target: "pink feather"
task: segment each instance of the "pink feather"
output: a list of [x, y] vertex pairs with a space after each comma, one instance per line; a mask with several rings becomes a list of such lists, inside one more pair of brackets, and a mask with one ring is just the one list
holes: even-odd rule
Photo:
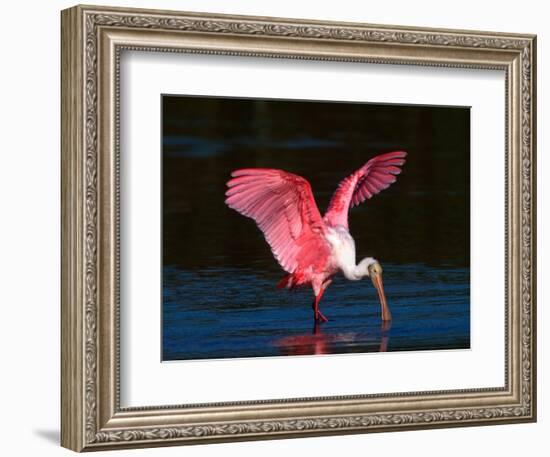
[[318, 259], [327, 258], [330, 253], [329, 246], [324, 236], [325, 226], [314, 199], [310, 184], [302, 177], [280, 170], [279, 169], [238, 169], [231, 174], [233, 178], [227, 183], [226, 204], [240, 213], [255, 220], [271, 248], [273, 254], [285, 271], [293, 273], [302, 266], [307, 267], [311, 265], [304, 265], [303, 259], [311, 259], [311, 254], [315, 252]]
[[380, 192], [388, 187], [396, 180], [395, 176], [401, 172], [401, 167], [405, 162], [406, 152], [402, 151], [396, 151], [379, 155], [369, 160], [365, 165], [343, 180], [340, 183], [330, 202], [329, 206], [324, 216], [324, 221], [330, 226], [335, 226], [339, 225], [348, 228], [348, 212], [350, 207], [356, 206]]

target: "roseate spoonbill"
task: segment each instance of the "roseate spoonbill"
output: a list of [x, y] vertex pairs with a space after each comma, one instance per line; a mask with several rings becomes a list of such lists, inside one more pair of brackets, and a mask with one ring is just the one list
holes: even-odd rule
[[356, 281], [366, 276], [370, 278], [378, 293], [381, 306], [382, 321], [391, 321], [391, 315], [385, 296], [382, 279], [382, 268], [376, 259], [368, 256], [356, 264], [355, 242], [349, 232], [348, 221], [348, 210], [390, 186], [395, 180], [405, 162], [406, 151], [395, 151], [376, 156], [348, 177], [341, 181], [332, 197], [325, 215], [321, 217], [308, 181], [300, 176], [279, 169], [252, 168], [235, 170], [231, 174], [232, 178], [227, 182], [226, 203], [229, 207], [254, 220], [262, 232], [275, 258], [287, 273], [278, 284], [279, 288], [311, 285], [315, 297], [312, 305], [315, 322], [328, 320], [319, 309], [319, 303], [333, 276], [340, 270], [348, 280]]

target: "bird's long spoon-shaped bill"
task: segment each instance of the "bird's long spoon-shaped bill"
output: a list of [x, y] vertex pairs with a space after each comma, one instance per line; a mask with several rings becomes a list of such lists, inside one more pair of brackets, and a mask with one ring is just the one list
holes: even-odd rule
[[377, 290], [381, 305], [382, 321], [391, 321], [392, 317], [391, 318], [391, 313], [387, 304], [386, 298], [384, 290], [382, 278], [382, 274], [379, 273], [372, 276], [372, 281], [374, 286]]

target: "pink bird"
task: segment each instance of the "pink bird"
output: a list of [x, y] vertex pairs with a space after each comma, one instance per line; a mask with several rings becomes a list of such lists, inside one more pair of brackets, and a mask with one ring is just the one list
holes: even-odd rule
[[382, 279], [382, 268], [376, 259], [368, 256], [356, 264], [355, 242], [349, 232], [348, 221], [348, 211], [394, 183], [405, 161], [406, 151], [397, 151], [379, 155], [371, 159], [362, 167], [342, 181], [333, 195], [323, 218], [319, 212], [309, 182], [300, 176], [282, 170], [257, 168], [241, 169], [231, 172], [232, 179], [227, 182], [226, 204], [243, 215], [253, 219], [261, 230], [275, 258], [288, 274], [278, 283], [278, 287], [291, 288], [308, 285], [312, 287], [315, 297], [312, 305], [315, 322], [328, 321], [319, 308], [319, 302], [335, 274], [341, 271], [348, 280], [356, 281], [366, 276], [370, 277], [379, 295], [382, 321], [391, 321], [391, 315], [385, 296]]

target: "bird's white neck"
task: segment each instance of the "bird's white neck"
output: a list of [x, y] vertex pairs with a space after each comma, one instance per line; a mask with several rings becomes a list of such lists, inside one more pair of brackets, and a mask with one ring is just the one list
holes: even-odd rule
[[347, 279], [354, 281], [359, 280], [369, 275], [368, 267], [377, 261], [370, 257], [365, 258], [356, 265], [356, 254], [354, 241], [346, 228], [340, 226], [335, 227], [331, 227], [327, 235], [327, 239], [330, 243], [332, 247], [332, 252], [336, 263]]
[[344, 275], [348, 280], [359, 280], [366, 276], [369, 276], [369, 266], [376, 262], [374, 258], [369, 257], [362, 259], [356, 266], [354, 262], [342, 265], [341, 268]]

